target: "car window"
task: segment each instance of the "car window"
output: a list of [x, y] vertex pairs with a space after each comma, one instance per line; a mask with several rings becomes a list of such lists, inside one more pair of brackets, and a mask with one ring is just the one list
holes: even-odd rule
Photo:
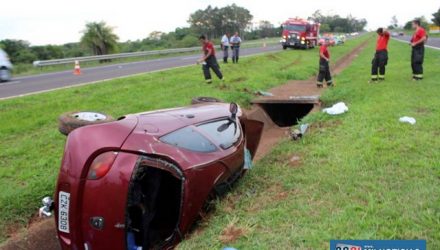
[[180, 129], [161, 137], [159, 141], [189, 150], [199, 152], [212, 152], [216, 151], [217, 147], [205, 137], [196, 131], [194, 127], [187, 127]]
[[[213, 122], [203, 124], [198, 126], [198, 128], [209, 136], [217, 144], [224, 149], [229, 148], [239, 140], [241, 134], [241, 130], [238, 124], [232, 123], [229, 119], [226, 119]], [[224, 129], [220, 129], [221, 126]]]

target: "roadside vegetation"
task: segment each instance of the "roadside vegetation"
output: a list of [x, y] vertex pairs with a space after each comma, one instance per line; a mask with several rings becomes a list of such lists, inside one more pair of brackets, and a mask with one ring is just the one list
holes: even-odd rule
[[[427, 249], [440, 249], [440, 139], [440, 90], [437, 76], [440, 72], [440, 50], [426, 49], [424, 81], [413, 83], [409, 64], [410, 52], [407, 45], [391, 40], [389, 48], [389, 61], [385, 83], [367, 84], [374, 47], [373, 42], [354, 60], [353, 64], [336, 77], [337, 86], [324, 92], [322, 98], [325, 107], [343, 100], [349, 107], [348, 113], [338, 116], [329, 116], [320, 112], [308, 115], [302, 122], [310, 124], [310, 129], [300, 142], [285, 140], [255, 166], [233, 192], [217, 204], [217, 209], [208, 220], [201, 222], [201, 228], [180, 245], [178, 249], [219, 249], [225, 246], [231, 246], [240, 249], [329, 249], [329, 239], [427, 239]], [[403, 116], [412, 116], [418, 121], [415, 125], [401, 123], [397, 120]]]
[[[236, 65], [221, 65], [227, 81], [222, 85], [216, 78], [211, 86], [204, 83], [200, 66], [194, 66], [112, 80], [90, 85], [0, 101], [0, 141], [0, 194], [0, 242], [11, 232], [26, 225], [35, 214], [43, 196], [52, 195], [66, 138], [57, 131], [57, 117], [64, 112], [79, 110], [94, 110], [108, 113], [115, 117], [125, 114], [178, 106], [188, 105], [193, 96], [214, 96], [229, 101], [235, 101], [244, 106], [248, 106], [255, 90], [265, 90], [284, 83], [289, 80], [306, 79], [317, 73], [318, 50], [292, 50], [282, 51], [281, 47], [279, 52], [244, 58]], [[367, 39], [372, 35], [365, 35], [358, 38], [347, 41], [345, 45], [331, 48], [332, 60], [337, 60]]]

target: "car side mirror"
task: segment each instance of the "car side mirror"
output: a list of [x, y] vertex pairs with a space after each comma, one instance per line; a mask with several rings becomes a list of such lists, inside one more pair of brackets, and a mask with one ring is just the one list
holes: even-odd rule
[[229, 109], [231, 114], [231, 118], [234, 120], [235, 120], [237, 112], [238, 112], [238, 106], [237, 104], [232, 102], [230, 105]]

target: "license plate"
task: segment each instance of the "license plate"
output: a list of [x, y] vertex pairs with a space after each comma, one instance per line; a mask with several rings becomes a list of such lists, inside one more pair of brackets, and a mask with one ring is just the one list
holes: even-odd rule
[[59, 192], [58, 203], [59, 204], [58, 211], [58, 230], [65, 233], [69, 233], [69, 211], [70, 197], [70, 193], [69, 193], [61, 191]]

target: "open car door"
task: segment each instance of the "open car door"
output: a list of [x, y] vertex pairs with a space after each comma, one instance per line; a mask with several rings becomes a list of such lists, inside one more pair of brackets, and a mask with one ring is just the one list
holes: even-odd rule
[[264, 126], [264, 123], [260, 121], [245, 118], [241, 118], [240, 121], [244, 130], [245, 135], [246, 139], [246, 148], [250, 151], [252, 158], [252, 160], [255, 156], [262, 134]]

